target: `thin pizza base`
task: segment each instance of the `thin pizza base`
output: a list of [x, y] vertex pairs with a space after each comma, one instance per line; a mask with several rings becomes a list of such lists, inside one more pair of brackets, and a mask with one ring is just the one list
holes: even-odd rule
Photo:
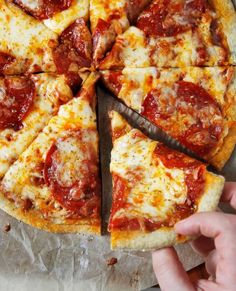
[[[94, 218], [84, 218], [78, 219], [59, 216], [54, 207], [54, 215], [47, 219], [44, 218], [40, 210], [41, 205], [45, 205], [45, 199], [50, 201], [51, 193], [49, 188], [44, 184], [43, 186], [32, 184], [31, 180], [33, 171], [38, 162], [44, 162], [46, 153], [53, 141], [59, 137], [63, 137], [65, 133], [71, 130], [87, 128], [93, 130], [96, 138], [94, 145], [97, 149], [97, 136], [94, 110], [96, 101], [95, 98], [95, 90], [94, 85], [98, 77], [97, 73], [92, 73], [85, 83], [80, 92], [79, 97], [74, 98], [68, 103], [61, 106], [58, 114], [51, 119], [48, 124], [28, 148], [10, 168], [4, 177], [0, 184], [0, 208], [15, 218], [40, 229], [52, 232], [63, 233], [80, 232], [87, 233], [100, 234], [100, 217]], [[16, 200], [27, 198], [32, 198], [32, 201], [35, 202], [35, 207], [28, 210], [26, 210], [19, 206], [17, 202], [12, 201], [12, 198], [7, 198], [9, 192]], [[67, 214], [66, 209], [62, 208], [63, 213]]]
[[14, 207], [12, 203], [7, 200], [2, 192], [0, 192], [0, 208], [7, 213], [12, 216], [25, 223], [35, 227], [39, 229], [55, 233], [79, 233], [77, 232], [85, 233], [89, 233], [99, 235], [101, 234], [100, 225], [90, 225], [87, 220], [80, 220], [81, 224], [68, 224], [67, 225], [63, 224], [55, 224], [51, 222], [41, 218], [37, 212], [33, 211], [28, 212], [26, 213], [23, 211]]
[[[176, 244], [184, 242], [192, 238], [181, 236], [176, 234], [173, 227], [162, 227], [157, 230], [152, 232], [136, 231], [128, 230], [111, 230], [111, 248], [114, 249], [147, 250], [157, 249], [169, 246]], [[201, 197], [200, 201], [198, 203], [196, 212], [204, 212], [213, 211], [217, 208], [224, 185], [225, 181], [223, 177], [214, 174], [207, 171], [205, 176], [206, 182], [204, 192]], [[114, 144], [115, 140], [121, 136], [128, 134], [133, 128], [116, 112], [112, 110], [109, 115], [111, 119], [111, 123], [113, 143]], [[129, 156], [127, 153], [127, 160]], [[118, 133], [118, 136], [115, 134]]]
[[[144, 250], [159, 249], [165, 247], [171, 246], [175, 244], [182, 243], [190, 239], [186, 237], [180, 236], [175, 232], [173, 228], [163, 227], [153, 232], [147, 233], [139, 231], [112, 231], [111, 236], [111, 245], [112, 249], [121, 249]], [[214, 211], [218, 205], [219, 201], [223, 188], [224, 184], [224, 180], [223, 178], [207, 172], [206, 179], [206, 189], [199, 203], [198, 212]]]

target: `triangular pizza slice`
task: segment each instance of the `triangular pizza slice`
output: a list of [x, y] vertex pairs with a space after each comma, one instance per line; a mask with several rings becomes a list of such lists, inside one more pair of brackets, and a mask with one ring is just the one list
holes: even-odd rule
[[164, 67], [208, 66], [236, 64], [236, 13], [230, 0], [225, 1], [217, 0], [210, 1], [206, 0], [153, 0], [149, 6], [140, 14], [135, 24], [127, 29], [123, 34], [117, 37], [115, 44], [108, 55], [100, 63], [100, 69], [112, 69], [126, 67], [147, 67], [151, 66]]
[[98, 161], [98, 137], [96, 125], [96, 117], [95, 108], [96, 104], [95, 85], [97, 78], [97, 74], [91, 74], [85, 83], [77, 97], [74, 98], [66, 104], [61, 106], [57, 115], [52, 118], [48, 124], [27, 149], [11, 167], [2, 180], [0, 185], [0, 208], [18, 219], [35, 227], [53, 232], [85, 232], [100, 234], [100, 187]]
[[47, 124], [52, 117], [57, 113], [60, 106], [73, 98], [73, 94], [63, 75], [58, 75], [42, 73], [43, 74], [39, 74], [24, 76], [10, 76], [0, 77], [0, 154], [0, 180], [10, 166], [31, 143], [36, 138], [39, 133]]
[[106, 71], [102, 72], [104, 81], [107, 87], [127, 105], [152, 122], [193, 152], [199, 157], [207, 161], [219, 169], [223, 167], [231, 155], [236, 143], [236, 71], [234, 67], [225, 67], [203, 68], [193, 67], [174, 69], [159, 69], [152, 67], [138, 69], [126, 68], [122, 71]]
[[178, 236], [173, 229], [174, 224], [196, 212], [213, 211], [218, 204], [224, 183], [224, 178], [208, 172], [204, 164], [181, 153], [173, 150], [158, 142], [150, 139], [140, 131], [131, 127], [118, 113], [114, 111], [110, 113], [112, 130], [113, 148], [111, 154], [111, 159], [110, 170], [112, 175], [113, 185], [113, 199], [109, 224], [109, 230], [111, 233], [111, 248], [144, 250], [161, 248], [186, 241], [187, 238]]

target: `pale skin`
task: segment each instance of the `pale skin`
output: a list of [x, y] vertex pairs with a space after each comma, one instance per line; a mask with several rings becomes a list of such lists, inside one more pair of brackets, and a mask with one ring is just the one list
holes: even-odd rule
[[[179, 260], [174, 248], [166, 248], [153, 252], [152, 257], [154, 270], [162, 291], [198, 291], [202, 290], [207, 291], [236, 291], [236, 215], [217, 212], [211, 212], [207, 213], [198, 213], [182, 221], [175, 225], [175, 231], [179, 234], [191, 236], [198, 236], [199, 238], [190, 243], [195, 252], [202, 256], [205, 262], [206, 268], [210, 278], [207, 280], [200, 279], [194, 287], [191, 283]], [[226, 183], [221, 200], [230, 204], [236, 210], [236, 183], [230, 183]]]

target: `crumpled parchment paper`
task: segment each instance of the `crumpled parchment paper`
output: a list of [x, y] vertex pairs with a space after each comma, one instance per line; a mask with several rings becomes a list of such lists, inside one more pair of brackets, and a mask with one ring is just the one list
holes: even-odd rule
[[[129, 110], [123, 105], [100, 91], [98, 104], [100, 140], [101, 146], [100, 151], [102, 175], [103, 179], [103, 210], [104, 224], [103, 236], [99, 237], [89, 236], [78, 234], [53, 234], [38, 230], [18, 221], [0, 210], [0, 227], [3, 229], [5, 225], [9, 223], [12, 226], [9, 232], [0, 231], [0, 291], [10, 290], [11, 291], [86, 291], [109, 291], [124, 290], [135, 291], [150, 287], [157, 283], [152, 269], [150, 252], [133, 252], [111, 251], [109, 244], [109, 236], [105, 231], [108, 219], [109, 211], [111, 203], [111, 178], [109, 172], [109, 162], [111, 146], [107, 111], [111, 109], [116, 109], [137, 122], [141, 127], [145, 126], [145, 121], [136, 114]], [[186, 271], [198, 265], [203, 261], [192, 251], [188, 244], [177, 246], [178, 253]], [[235, 180], [236, 164], [236, 151], [224, 171], [228, 179]], [[144, 132], [155, 139], [155, 126], [149, 125]], [[113, 266], [108, 266], [106, 261], [113, 257], [117, 258], [118, 262]]]

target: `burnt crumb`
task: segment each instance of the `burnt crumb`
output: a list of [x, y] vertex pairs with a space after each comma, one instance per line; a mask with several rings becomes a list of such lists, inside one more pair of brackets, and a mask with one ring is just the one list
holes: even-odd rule
[[93, 236], [89, 236], [87, 239], [87, 241], [93, 241], [94, 239], [94, 237]]
[[7, 224], [3, 227], [3, 231], [6, 233], [10, 231], [11, 229], [11, 225], [9, 223]]
[[112, 266], [116, 264], [117, 264], [118, 261], [117, 258], [113, 257], [107, 260], [107, 266]]

